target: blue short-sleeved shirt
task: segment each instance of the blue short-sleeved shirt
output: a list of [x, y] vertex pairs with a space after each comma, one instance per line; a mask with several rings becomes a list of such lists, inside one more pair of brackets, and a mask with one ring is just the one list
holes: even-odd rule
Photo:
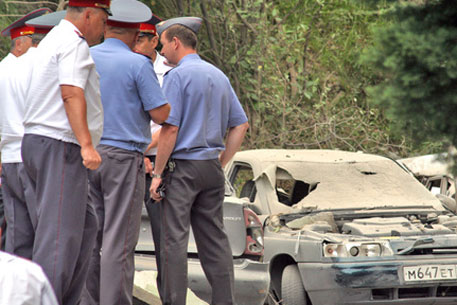
[[218, 158], [220, 151], [225, 150], [224, 137], [227, 129], [247, 122], [247, 117], [227, 77], [216, 67], [204, 61], [196, 54], [190, 54], [181, 59], [177, 67], [169, 71], [164, 77], [163, 90], [171, 106], [170, 115], [166, 122], [179, 128], [176, 144], [172, 154], [172, 158], [192, 160], [210, 160]]
[[104, 112], [104, 128], [100, 144], [108, 145], [134, 151], [144, 152], [151, 140], [150, 125], [150, 116], [148, 111], [161, 106], [167, 103], [154, 71], [152, 62], [146, 57], [133, 52], [127, 45], [120, 40], [112, 38], [108, 38], [101, 44], [90, 49], [97, 71], [100, 76], [100, 86], [101, 96]]

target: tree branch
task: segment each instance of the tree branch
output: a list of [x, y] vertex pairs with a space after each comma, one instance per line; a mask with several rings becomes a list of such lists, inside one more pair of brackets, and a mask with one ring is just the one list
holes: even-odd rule
[[288, 17], [294, 13], [299, 11], [297, 10], [300, 5], [300, 4], [304, 3], [304, 0], [299, 0], [296, 5], [290, 10], [289, 11], [281, 20], [281, 21], [276, 24], [275, 27], [279, 27], [282, 23], [288, 19]]
[[[216, 50], [216, 45], [214, 35], [214, 33], [212, 29], [211, 23], [209, 22], [208, 15], [206, 8], [206, 0], [201, 0], [200, 5], [201, 10], [203, 15], [203, 17], [207, 30], [210, 46], [212, 50]], [[216, 63], [218, 67], [221, 67], [221, 62], [218, 56], [215, 56]]]
[[6, 5], [11, 4], [31, 5], [44, 4], [49, 5], [53, 5], [57, 7], [58, 6], [55, 2], [47, 1], [35, 1], [31, 2], [25, 1], [17, 1], [11, 0], [9, 1], [4, 1], [4, 2]]
[[310, 26], [305, 36], [305, 43], [303, 53], [303, 68], [304, 82], [303, 86], [305, 92], [306, 90], [306, 55], [308, 47], [310, 35], [314, 24], [320, 15], [320, 14], [322, 7], [323, 6], [318, 3], [317, 2], [316, 6], [319, 6], [317, 13], [313, 16]]
[[257, 32], [255, 28], [244, 19], [238, 11], [238, 9], [235, 3], [233, 2], [232, 1], [232, 5], [235, 10], [235, 12], [237, 16], [245, 26], [249, 28], [256, 36], [257, 34]]

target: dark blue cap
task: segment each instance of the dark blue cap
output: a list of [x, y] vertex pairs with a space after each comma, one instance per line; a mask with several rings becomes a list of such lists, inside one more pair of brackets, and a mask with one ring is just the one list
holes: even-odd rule
[[161, 22], [156, 25], [158, 34], [161, 35], [165, 30], [174, 25], [181, 25], [186, 27], [193, 31], [196, 35], [197, 34], [200, 28], [202, 23], [202, 19], [198, 17], [179, 17], [177, 18], [169, 19]]

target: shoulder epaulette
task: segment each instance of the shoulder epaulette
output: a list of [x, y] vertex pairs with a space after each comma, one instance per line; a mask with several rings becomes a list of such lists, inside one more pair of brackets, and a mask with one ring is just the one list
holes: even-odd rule
[[75, 32], [78, 36], [79, 37], [85, 40], [86, 40], [82, 33], [78, 32], [80, 31], [75, 30]]

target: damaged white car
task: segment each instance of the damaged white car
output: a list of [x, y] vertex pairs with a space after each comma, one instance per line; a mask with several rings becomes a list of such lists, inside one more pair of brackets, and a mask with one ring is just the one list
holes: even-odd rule
[[443, 206], [441, 202], [407, 171], [393, 160], [370, 154], [323, 150], [255, 150], [238, 152], [226, 169], [226, 175], [237, 191], [236, 195], [246, 201], [250, 209], [256, 212], [264, 226], [264, 261], [269, 263], [271, 282], [268, 303], [288, 305], [311, 304], [315, 305], [346, 304], [448, 304], [457, 302], [457, 216]]

